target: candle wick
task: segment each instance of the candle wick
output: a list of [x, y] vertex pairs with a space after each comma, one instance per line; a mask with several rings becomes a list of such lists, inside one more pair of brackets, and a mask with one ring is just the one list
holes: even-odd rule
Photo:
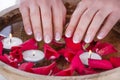
[[10, 33], [9, 35], [10, 39], [10, 43], [12, 43], [12, 34]]
[[32, 55], [35, 56], [35, 54]]
[[10, 37], [10, 43], [12, 43], [12, 39]]

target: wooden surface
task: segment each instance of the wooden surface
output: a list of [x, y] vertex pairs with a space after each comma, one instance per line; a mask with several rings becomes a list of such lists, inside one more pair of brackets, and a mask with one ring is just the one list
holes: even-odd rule
[[[22, 71], [19, 70], [9, 66], [10, 65], [7, 65], [4, 63], [0, 61], [0, 74], [4, 76], [7, 80], [114, 80], [112, 79], [116, 80], [120, 80], [120, 76], [119, 78], [120, 72], [120, 68], [118, 68], [111, 70], [107, 71], [97, 74], [82, 76], [78, 76], [66, 77], [62, 77], [48, 76], [38, 75], [30, 73], [29, 73]], [[109, 33], [109, 35], [104, 39], [102, 40], [105, 41], [112, 43], [115, 46], [119, 52], [113, 55], [109, 55], [108, 57], [113, 56], [120, 56], [120, 34], [117, 32], [113, 30]], [[21, 16], [17, 13], [19, 13], [19, 11], [15, 10], [15, 12], [12, 11], [13, 14], [8, 13], [8, 14], [5, 15], [5, 13], [6, 13], [17, 8], [19, 6], [13, 6], [15, 7], [11, 7], [11, 8], [6, 10], [1, 13], [0, 14], [0, 15], [2, 18], [4, 14], [4, 18], [8, 18], [5, 16], [14, 17], [14, 15], [18, 15], [16, 16], [17, 20], [15, 20], [15, 21], [19, 20], [18, 21], [22, 19], [18, 17], [20, 17]], [[0, 23], [0, 26], [4, 27], [5, 25], [10, 24], [12, 23], [9, 23], [9, 19], [7, 23], [7, 21], [4, 22], [7, 24], [1, 25]], [[20, 34], [22, 33], [14, 33], [16, 34]], [[10, 19], [12, 19], [11, 17]], [[12, 22], [14, 22], [13, 20]], [[14, 25], [16, 25], [15, 23]], [[18, 32], [17, 30], [16, 32]], [[24, 35], [20, 35], [22, 36]]]

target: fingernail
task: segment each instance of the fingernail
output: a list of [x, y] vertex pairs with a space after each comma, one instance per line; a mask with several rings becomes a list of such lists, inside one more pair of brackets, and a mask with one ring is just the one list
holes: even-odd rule
[[48, 36], [49, 35], [45, 36], [45, 43], [50, 43], [51, 41], [50, 37]]
[[101, 33], [98, 34], [97, 38], [99, 39], [103, 39], [104, 35], [105, 34], [101, 32]]
[[73, 39], [73, 43], [79, 43], [79, 39], [78, 36], [75, 36]]
[[31, 29], [27, 29], [27, 33], [28, 35], [32, 35], [32, 33]]
[[61, 38], [60, 34], [58, 33], [56, 33], [55, 38], [56, 41], [59, 41]]
[[38, 33], [36, 35], [36, 39], [37, 41], [41, 41], [42, 39], [41, 35]]
[[90, 43], [91, 41], [91, 37], [89, 36], [90, 37], [86, 37], [85, 40], [86, 43]]
[[71, 31], [69, 31], [64, 35], [68, 38], [72, 37], [71, 36]]

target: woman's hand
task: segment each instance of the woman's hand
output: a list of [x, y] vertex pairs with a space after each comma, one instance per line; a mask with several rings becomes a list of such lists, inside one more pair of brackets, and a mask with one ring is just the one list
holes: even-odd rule
[[41, 41], [43, 38], [46, 43], [50, 43], [52, 40], [54, 36], [52, 35], [55, 35], [55, 40], [60, 40], [61, 36], [62, 36], [63, 26], [65, 21], [66, 11], [66, 10], [62, 1], [63, 0], [21, 0], [20, 7], [20, 11], [22, 15], [23, 19], [24, 27], [27, 34], [30, 35], [33, 33], [34, 33], [35, 38], [37, 41]]
[[90, 43], [93, 40], [97, 33], [98, 33], [97, 38], [99, 39], [103, 39], [108, 33], [120, 18], [120, 0], [84, 0], [80, 2], [77, 7], [73, 14], [67, 29], [66, 32], [66, 37], [72, 37], [73, 35], [73, 42], [76, 43], [80, 42], [84, 37], [85, 35], [85, 41], [86, 43]]

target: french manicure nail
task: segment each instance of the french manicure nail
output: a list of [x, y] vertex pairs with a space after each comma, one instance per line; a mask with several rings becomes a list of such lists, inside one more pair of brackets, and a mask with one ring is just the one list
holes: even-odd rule
[[73, 43], [79, 43], [79, 40], [77, 36], [76, 35], [73, 39]]
[[50, 37], [48, 36], [49, 35], [45, 36], [45, 43], [50, 43], [51, 41]]
[[41, 41], [42, 39], [41, 35], [38, 33], [36, 35], [36, 39], [37, 41]]
[[32, 33], [31, 29], [27, 29], [27, 33], [28, 35], [32, 35]]
[[91, 37], [89, 36], [90, 37], [86, 37], [85, 40], [86, 43], [90, 43], [91, 41]]
[[61, 38], [60, 34], [58, 33], [56, 33], [55, 38], [56, 41], [59, 41]]
[[68, 38], [72, 37], [71, 36], [71, 31], [69, 31], [64, 35]]
[[97, 38], [99, 39], [103, 39], [104, 35], [105, 34], [101, 32], [101, 33], [98, 34]]

